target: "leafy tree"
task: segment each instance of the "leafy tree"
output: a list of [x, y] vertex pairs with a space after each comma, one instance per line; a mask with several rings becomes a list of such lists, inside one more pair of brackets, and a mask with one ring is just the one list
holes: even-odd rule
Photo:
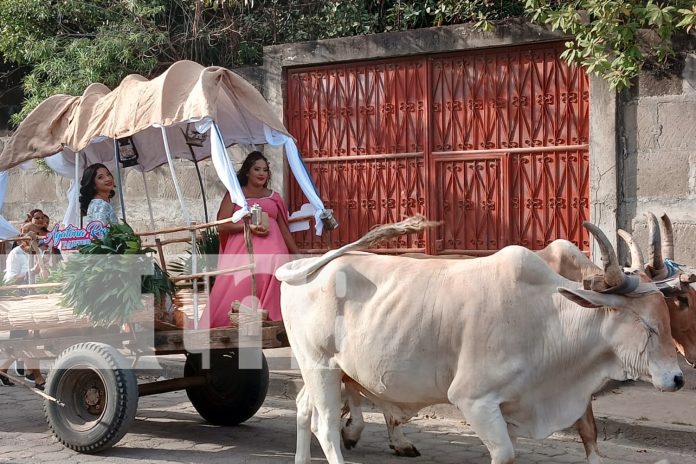
[[680, 30], [687, 33], [696, 27], [696, 4], [691, 0], [646, 0], [639, 1], [617, 0], [525, 0], [525, 8], [532, 21], [549, 25], [552, 29], [571, 34], [576, 40], [567, 42], [563, 58], [581, 64], [588, 73], [603, 76], [614, 88], [621, 89], [629, 87], [633, 78], [637, 76], [646, 60], [662, 68], [674, 54], [672, 47], [673, 36]]
[[282, 0], [0, 0], [0, 56], [15, 68], [27, 70], [22, 84], [26, 98], [22, 111], [13, 118], [17, 123], [43, 99], [55, 93], [80, 94], [88, 84], [97, 81], [113, 86], [129, 73], [139, 73], [149, 77], [157, 74], [174, 61], [189, 59], [208, 65], [234, 66], [261, 63], [262, 47], [268, 45], [471, 22], [484, 30], [493, 29], [495, 21], [520, 16], [574, 36], [576, 40], [568, 41], [564, 59], [582, 64], [590, 73], [602, 76], [616, 89], [628, 87], [646, 61], [663, 67], [673, 55], [671, 40], [676, 33], [692, 34], [696, 24], [696, 5], [693, 0]]
[[201, 0], [0, 0], [0, 52], [5, 60], [31, 68], [22, 81], [26, 99], [22, 111], [13, 118], [17, 123], [42, 100], [56, 93], [81, 94], [90, 83], [101, 82], [112, 87], [128, 74], [137, 73], [149, 76], [157, 73], [170, 64], [181, 59], [192, 59], [205, 64], [233, 64], [232, 53], [239, 35], [232, 29], [231, 2], [221, 2], [207, 9]]

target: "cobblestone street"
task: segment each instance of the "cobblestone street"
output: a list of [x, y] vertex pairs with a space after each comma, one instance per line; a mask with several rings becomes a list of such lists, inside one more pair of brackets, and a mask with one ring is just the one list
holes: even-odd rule
[[[170, 463], [292, 463], [295, 444], [295, 405], [293, 400], [279, 397], [269, 397], [257, 415], [242, 426], [231, 428], [212, 427], [204, 423], [188, 401], [183, 391], [141, 398], [135, 424], [117, 446], [99, 455], [80, 455], [64, 448], [54, 440], [44, 420], [42, 401], [27, 389], [16, 386], [0, 388], [0, 403], [2, 418], [0, 422], [0, 463], [126, 463], [139, 462], [165, 464]], [[420, 417], [407, 427], [407, 435], [422, 453], [420, 458], [397, 458], [388, 448], [386, 431], [381, 414], [366, 413], [368, 423], [358, 448], [344, 453], [348, 462], [372, 464], [398, 463], [481, 464], [490, 462], [485, 448], [471, 430], [461, 421]], [[585, 463], [582, 445], [571, 436], [562, 434], [543, 441], [520, 440], [517, 446], [519, 463]], [[600, 451], [606, 456], [605, 463], [651, 463], [667, 458], [673, 464], [696, 464], [696, 456], [669, 450], [639, 448], [611, 441], [600, 441]], [[311, 452], [317, 462], [326, 462], [316, 441]]]

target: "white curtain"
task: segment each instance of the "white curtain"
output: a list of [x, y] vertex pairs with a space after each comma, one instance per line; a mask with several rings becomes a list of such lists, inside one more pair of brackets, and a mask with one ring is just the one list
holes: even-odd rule
[[75, 178], [75, 164], [68, 163], [65, 156], [61, 152], [46, 158], [46, 165], [59, 175], [71, 179], [70, 187], [67, 193], [68, 201], [68, 206], [66, 210], [62, 222], [64, 228], [71, 224], [79, 228], [80, 224], [79, 191], [79, 182]]
[[244, 193], [240, 185], [233, 166], [225, 148], [220, 130], [217, 124], [211, 121], [201, 121], [201, 124], [196, 125], [198, 131], [204, 134], [206, 126], [210, 125], [211, 148], [212, 148], [211, 157], [218, 176], [229, 192], [232, 202], [241, 208], [232, 215], [233, 222], [237, 222], [249, 213], [249, 209], [247, 203]]
[[[18, 236], [21, 233], [5, 219], [4, 216], [0, 215], [0, 239], [5, 239]], [[8, 171], [0, 172], [0, 211], [4, 203], [6, 192], [8, 185]]]
[[325, 209], [324, 205], [316, 190], [315, 186], [302, 161], [293, 139], [264, 125], [264, 129], [267, 143], [273, 146], [277, 146], [284, 145], [286, 155], [289, 165], [294, 176], [300, 187], [312, 206], [315, 208], [315, 229], [316, 235], [321, 235], [323, 230], [323, 224], [321, 217]]

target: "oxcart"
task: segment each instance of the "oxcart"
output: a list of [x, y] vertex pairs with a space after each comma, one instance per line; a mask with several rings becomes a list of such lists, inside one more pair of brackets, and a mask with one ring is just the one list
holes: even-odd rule
[[[133, 422], [140, 397], [184, 389], [195, 408], [206, 421], [216, 425], [238, 425], [254, 415], [265, 399], [269, 378], [268, 366], [261, 349], [288, 346], [282, 322], [261, 321], [240, 326], [211, 329], [162, 329], [154, 324], [152, 306], [136, 315], [127, 327], [94, 328], [86, 318], [75, 318], [71, 309], [62, 307], [60, 292], [13, 297], [1, 297], [0, 303], [2, 314], [15, 313], [10, 329], [31, 331], [28, 336], [0, 341], [0, 358], [29, 359], [55, 359], [48, 379], [45, 400], [46, 418], [51, 429], [60, 442], [74, 450], [91, 453], [109, 448], [120, 440]], [[141, 356], [156, 356], [182, 354], [186, 356], [184, 377], [138, 384], [136, 365]], [[181, 309], [188, 314], [193, 314], [191, 289], [176, 292], [183, 303]], [[45, 309], [40, 313], [52, 316], [52, 321], [21, 312], [21, 307], [33, 307], [39, 305]], [[259, 367], [240, 369], [239, 360], [244, 354], [248, 357], [257, 358]], [[36, 286], [13, 286], [18, 290]], [[1, 324], [7, 329], [7, 317]]]
[[[192, 62], [178, 62], [160, 77], [149, 81], [139, 76], [129, 76], [113, 91], [95, 83], [80, 97], [52, 96], [40, 105], [19, 127], [0, 157], [0, 172], [34, 159], [47, 158], [47, 165], [63, 176], [74, 177], [63, 225], [70, 228], [81, 221], [76, 208], [79, 180], [83, 168], [97, 161], [107, 165], [120, 181], [125, 166], [145, 172], [168, 163], [186, 224], [181, 227], [138, 233], [142, 237], [155, 237], [156, 256], [165, 272], [164, 245], [188, 240], [192, 252], [190, 273], [172, 278], [177, 285], [175, 303], [194, 327], [177, 327], [157, 319], [152, 298], [127, 323], [104, 328], [94, 327], [90, 318], [76, 315], [61, 303], [60, 283], [12, 286], [3, 289], [25, 294], [0, 297], [0, 331], [29, 331], [30, 335], [0, 341], [0, 358], [55, 359], [44, 394], [47, 423], [60, 442], [74, 450], [91, 454], [109, 448], [119, 441], [134, 420], [139, 397], [184, 389], [193, 405], [205, 420], [218, 425], [236, 425], [252, 417], [265, 399], [270, 373], [261, 349], [288, 346], [282, 322], [271, 322], [252, 317], [246, 324], [216, 329], [197, 328], [199, 309], [205, 307], [210, 278], [222, 274], [245, 271], [254, 273], [254, 253], [251, 249], [248, 264], [232, 269], [198, 271], [197, 232], [230, 221], [246, 221], [248, 238], [248, 215], [249, 209], [225, 148], [235, 143], [282, 145], [291, 169], [314, 209], [317, 233], [321, 233], [322, 219], [330, 223], [330, 210], [325, 210], [287, 131], [260, 94], [239, 76], [222, 68], [204, 68]], [[196, 162], [211, 156], [214, 167], [239, 211], [227, 220], [210, 223], [203, 193], [205, 216], [200, 225], [188, 210], [180, 189], [173, 158], [182, 158]], [[134, 368], [140, 356], [186, 355], [184, 377], [139, 384]], [[187, 232], [183, 239], [161, 240], [162, 233]], [[156, 221], [148, 198], [152, 230]], [[0, 176], [0, 190], [5, 187], [7, 176]]]

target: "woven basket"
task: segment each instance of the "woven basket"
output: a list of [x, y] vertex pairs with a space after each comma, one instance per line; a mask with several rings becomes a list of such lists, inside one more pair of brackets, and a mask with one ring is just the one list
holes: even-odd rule
[[256, 315], [249, 313], [229, 313], [229, 319], [231, 327], [239, 327], [243, 326], [247, 324], [251, 324], [258, 321], [258, 317]]
[[268, 311], [264, 309], [259, 309], [255, 311], [251, 308], [243, 305], [238, 301], [234, 301], [231, 306], [228, 316], [230, 322], [230, 326], [235, 327], [240, 327], [249, 324], [268, 320]]

